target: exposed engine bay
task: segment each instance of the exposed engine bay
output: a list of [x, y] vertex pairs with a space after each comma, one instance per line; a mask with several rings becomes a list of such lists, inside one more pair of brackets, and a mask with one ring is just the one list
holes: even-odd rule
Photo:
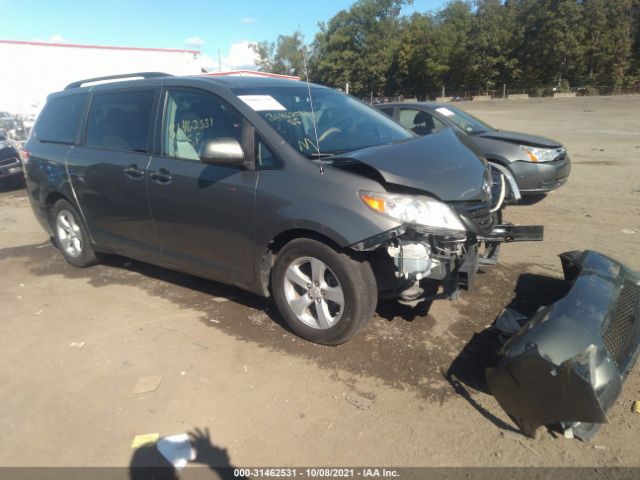
[[507, 201], [516, 201], [521, 198], [515, 180], [501, 169], [490, 165], [488, 171], [490, 178], [490, 190], [487, 201], [453, 202], [449, 204], [462, 220], [466, 228], [465, 232], [445, 232], [410, 223], [352, 246], [354, 250], [374, 252], [372, 264], [379, 282], [379, 294], [381, 298], [397, 298], [403, 303], [413, 306], [436, 299], [457, 299], [460, 289], [471, 290], [474, 284], [476, 273], [480, 265], [491, 265], [496, 264], [501, 243], [519, 241], [543, 241], [543, 226], [534, 225], [524, 226], [502, 223], [502, 211]]
[[445, 298], [453, 299], [458, 297], [460, 289], [471, 290], [474, 284], [476, 273], [480, 265], [491, 265], [496, 263], [501, 243], [517, 241], [543, 241], [543, 226], [520, 226], [509, 224], [494, 224], [490, 216], [486, 223], [481, 225], [478, 233], [470, 232], [462, 236], [440, 235], [428, 232], [415, 225], [404, 225], [399, 228], [352, 246], [355, 250], [372, 252], [372, 264], [379, 280], [380, 298], [397, 298], [401, 301], [416, 306], [419, 302]]
[[453, 229], [447, 224], [439, 227], [406, 220], [399, 228], [382, 233], [351, 246], [352, 250], [370, 253], [369, 259], [375, 271], [380, 298], [398, 298], [401, 302], [414, 306], [422, 302], [443, 298], [457, 298], [460, 289], [472, 290], [478, 266], [496, 264], [501, 243], [519, 241], [543, 241], [543, 225], [520, 226], [502, 222], [502, 211], [508, 203], [516, 203], [521, 197], [516, 181], [508, 170], [503, 167], [485, 162], [481, 164], [483, 180], [482, 189], [475, 193], [475, 199], [443, 202], [431, 198], [431, 193], [415, 189], [424, 185], [417, 183], [408, 187], [406, 182], [401, 185], [392, 182], [397, 179], [397, 171], [402, 171], [402, 164], [392, 166], [387, 162], [381, 163], [371, 159], [370, 154], [344, 158], [333, 158], [327, 162], [335, 167], [374, 179], [385, 186], [387, 194], [361, 192], [361, 198], [374, 210], [386, 214], [379, 206], [387, 201], [407, 202], [410, 197], [432, 201], [459, 219], [459, 228]]

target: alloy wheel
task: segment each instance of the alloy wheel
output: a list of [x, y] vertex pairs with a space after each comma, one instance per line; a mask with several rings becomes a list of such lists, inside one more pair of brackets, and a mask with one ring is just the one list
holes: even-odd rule
[[289, 307], [299, 320], [311, 327], [317, 329], [327, 329], [332, 327], [340, 321], [344, 311], [345, 302], [343, 289], [336, 275], [326, 263], [314, 257], [300, 257], [292, 262], [287, 268], [284, 283], [284, 289], [285, 297]]
[[57, 216], [56, 222], [57, 236], [61, 246], [66, 253], [72, 257], [77, 257], [82, 254], [83, 242], [81, 230], [73, 214], [67, 210], [61, 210]]

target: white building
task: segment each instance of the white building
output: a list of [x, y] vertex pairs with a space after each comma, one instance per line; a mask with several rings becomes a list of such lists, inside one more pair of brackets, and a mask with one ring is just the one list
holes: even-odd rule
[[0, 40], [0, 56], [3, 60], [2, 73], [0, 77], [0, 111], [8, 111], [15, 114], [30, 114], [39, 112], [48, 94], [60, 90], [73, 81], [96, 77], [126, 73], [152, 71], [166, 72], [175, 75], [190, 75], [202, 73], [202, 59], [199, 51], [192, 50], [124, 47]]

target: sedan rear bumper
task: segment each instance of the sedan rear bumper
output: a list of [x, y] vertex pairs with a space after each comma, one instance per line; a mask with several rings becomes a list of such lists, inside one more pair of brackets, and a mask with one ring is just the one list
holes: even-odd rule
[[587, 439], [593, 435], [601, 423], [606, 423], [606, 413], [620, 393], [623, 383], [636, 361], [640, 347], [640, 274], [605, 256], [591, 251], [562, 253], [561, 258], [566, 280], [570, 285], [569, 293], [557, 302], [541, 310], [522, 327], [501, 349], [497, 366], [486, 371], [489, 388], [500, 404], [526, 435], [533, 436], [539, 427], [552, 424], [560, 424], [579, 438]]

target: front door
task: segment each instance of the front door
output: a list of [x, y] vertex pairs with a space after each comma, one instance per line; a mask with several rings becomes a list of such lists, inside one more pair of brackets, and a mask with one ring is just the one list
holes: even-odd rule
[[151, 210], [165, 261], [175, 266], [233, 283], [247, 284], [253, 282], [253, 244], [255, 197], [258, 172], [235, 166], [215, 166], [202, 163], [199, 158], [200, 149], [205, 142], [218, 138], [233, 138], [242, 143], [243, 117], [220, 98], [208, 92], [192, 89], [168, 88], [164, 95], [164, 112], [161, 130], [161, 155], [152, 157], [149, 167], [147, 180]]

